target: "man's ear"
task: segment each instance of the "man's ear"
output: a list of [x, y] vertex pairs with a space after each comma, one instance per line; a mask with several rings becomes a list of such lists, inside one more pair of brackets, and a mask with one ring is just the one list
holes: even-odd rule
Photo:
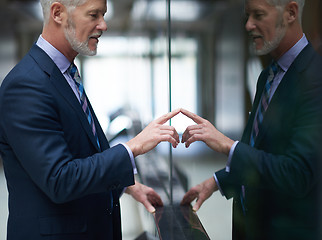
[[287, 13], [287, 20], [290, 24], [291, 23], [298, 19], [299, 10], [298, 10], [299, 8], [297, 3], [293, 1], [289, 2], [286, 6], [285, 9]]
[[58, 2], [54, 2], [51, 7], [50, 12], [51, 10], [51, 14], [50, 15], [54, 22], [56, 22], [58, 24], [62, 24], [64, 20], [67, 16], [67, 11], [66, 7], [62, 4]]

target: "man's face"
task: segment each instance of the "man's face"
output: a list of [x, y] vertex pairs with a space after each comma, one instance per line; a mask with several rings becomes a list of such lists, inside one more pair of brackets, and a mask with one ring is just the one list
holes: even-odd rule
[[270, 53], [276, 49], [279, 45], [281, 41], [284, 37], [286, 32], [286, 27], [283, 18], [283, 14], [276, 9], [276, 7], [270, 5], [264, 0], [246, 0], [245, 10], [247, 18], [246, 29], [250, 36], [253, 42], [256, 55], [264, 55]]
[[73, 49], [75, 51], [80, 54], [85, 55], [91, 56], [96, 54], [97, 50], [98, 39], [107, 28], [106, 24], [104, 20], [104, 15], [106, 12], [106, 0], [87, 0], [86, 3], [75, 8], [68, 17], [67, 27], [65, 29], [65, 36], [68, 41]]

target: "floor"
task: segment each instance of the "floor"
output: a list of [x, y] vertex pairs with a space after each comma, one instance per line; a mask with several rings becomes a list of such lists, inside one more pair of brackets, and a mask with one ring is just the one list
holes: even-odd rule
[[[220, 192], [216, 192], [206, 201], [197, 213], [206, 231], [211, 239], [224, 240], [231, 240], [231, 200], [226, 200], [226, 197], [221, 196]], [[185, 149], [182, 155], [182, 149], [176, 149], [173, 153], [173, 159], [176, 163], [188, 177], [188, 182], [190, 187], [195, 185], [212, 176], [213, 172], [221, 168], [225, 165], [225, 157], [218, 155], [207, 155], [207, 157], [197, 157], [193, 148], [190, 151]], [[144, 228], [144, 220], [138, 222], [138, 219], [144, 219], [144, 216], [149, 215], [140, 204], [136, 202], [129, 196], [125, 194], [121, 199], [122, 213], [122, 220], [123, 236], [124, 240], [133, 240], [141, 234]], [[0, 240], [6, 240], [6, 224], [8, 212], [7, 208], [8, 200], [7, 202], [8, 195], [3, 170], [0, 163]]]

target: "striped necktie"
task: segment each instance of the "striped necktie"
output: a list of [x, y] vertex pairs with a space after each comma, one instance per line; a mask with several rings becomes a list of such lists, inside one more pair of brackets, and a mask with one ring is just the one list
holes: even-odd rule
[[264, 115], [269, 104], [271, 86], [279, 68], [278, 64], [274, 61], [270, 66], [268, 78], [264, 88], [260, 104], [258, 109], [257, 114], [255, 117], [255, 121], [254, 122], [250, 140], [250, 146], [254, 146], [256, 138], [258, 134], [260, 125], [263, 121]]
[[73, 63], [72, 63], [69, 68], [68, 71], [70, 75], [73, 79], [75, 83], [77, 86], [78, 92], [80, 99], [80, 103], [90, 125], [92, 130], [92, 132], [96, 140], [99, 147], [101, 147], [100, 146], [95, 126], [91, 112], [89, 108], [87, 99], [83, 85], [77, 68], [75, 64]]

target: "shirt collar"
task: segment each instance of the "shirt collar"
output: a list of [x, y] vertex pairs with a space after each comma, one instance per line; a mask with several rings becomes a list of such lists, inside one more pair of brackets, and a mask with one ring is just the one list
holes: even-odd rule
[[289, 49], [277, 62], [280, 68], [281, 68], [285, 73], [298, 55], [305, 47], [308, 43], [308, 41], [304, 33], [302, 37], [291, 49]]
[[36, 43], [41, 49], [45, 51], [54, 62], [63, 74], [64, 74], [69, 67], [71, 63], [69, 61], [62, 53], [53, 46], [40, 35]]

